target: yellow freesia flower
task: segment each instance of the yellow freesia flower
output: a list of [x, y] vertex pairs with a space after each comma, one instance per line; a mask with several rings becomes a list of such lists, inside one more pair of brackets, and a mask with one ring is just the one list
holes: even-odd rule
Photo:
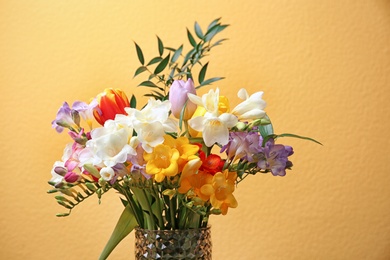
[[182, 171], [185, 164], [189, 161], [198, 158], [196, 155], [199, 150], [199, 146], [191, 144], [188, 138], [183, 136], [176, 139], [169, 135], [164, 136], [164, 144], [169, 146], [178, 150], [180, 155], [179, 160], [178, 158], [179, 172], [181, 172]]
[[209, 197], [210, 202], [212, 206], [216, 209], [220, 209], [222, 214], [226, 215], [229, 207], [232, 208], [237, 208], [238, 204], [235, 198], [232, 193], [234, 192], [235, 187], [235, 183], [237, 176], [237, 172], [230, 172], [226, 169], [225, 171], [216, 173], [213, 177], [211, 181], [201, 187], [200, 191], [204, 196]]
[[180, 155], [178, 150], [169, 146], [164, 144], [161, 144], [154, 147], [152, 153], [144, 153], [144, 158], [146, 162], [146, 170], [145, 168], [147, 174], [154, 175], [155, 180], [158, 182], [162, 182], [166, 176], [174, 176], [178, 174], [179, 170], [177, 160], [179, 159]]

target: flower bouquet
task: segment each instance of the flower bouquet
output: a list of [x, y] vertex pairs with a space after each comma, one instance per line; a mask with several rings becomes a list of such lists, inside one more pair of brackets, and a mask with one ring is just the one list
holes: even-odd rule
[[205, 78], [209, 62], [203, 62], [214, 47], [218, 46], [227, 39], [214, 40], [227, 26], [215, 18], [204, 31], [196, 21], [193, 34], [187, 29], [190, 50], [185, 54], [183, 44], [177, 48], [165, 47], [161, 39], [157, 37], [158, 54], [146, 63], [141, 47], [135, 42], [136, 52], [140, 65], [133, 75], [148, 74], [147, 79], [138, 85], [149, 88], [151, 92], [145, 95], [149, 98], [146, 104], [139, 106], [134, 95], [129, 99], [121, 89], [106, 89], [88, 103], [77, 101], [71, 106], [65, 101], [51, 125], [60, 133], [66, 128], [72, 140], [65, 148], [62, 160], [55, 162], [49, 183], [53, 188], [47, 192], [59, 194], [54, 199], [70, 211], [56, 215], [61, 217], [69, 215], [73, 208], [92, 195], [96, 194], [100, 202], [101, 196], [113, 188], [119, 193], [124, 209], [116, 227], [101, 255], [101, 259], [105, 259], [120, 241], [136, 228], [151, 230], [186, 230], [206, 228], [211, 215], [226, 215], [229, 208], [236, 208], [238, 204], [234, 194], [235, 187], [248, 176], [259, 173], [270, 173], [276, 176], [284, 176], [292, 164], [289, 158], [293, 153], [292, 147], [276, 143], [277, 138], [285, 136], [295, 137], [316, 141], [310, 138], [289, 134], [275, 134], [270, 120], [265, 111], [266, 103], [262, 98], [263, 92], [249, 93], [244, 89], [238, 90], [238, 96], [243, 102], [232, 105], [218, 88], [212, 89], [202, 96], [197, 96], [197, 90], [224, 78], [220, 77]]

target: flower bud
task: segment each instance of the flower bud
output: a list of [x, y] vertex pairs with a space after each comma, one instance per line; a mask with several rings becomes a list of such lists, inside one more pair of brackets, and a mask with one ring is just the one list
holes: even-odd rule
[[104, 122], [110, 119], [113, 120], [117, 114], [122, 114], [126, 115], [125, 108], [130, 106], [129, 101], [126, 95], [122, 90], [118, 89], [114, 89], [105, 89], [102, 93], [97, 96], [97, 100], [98, 104], [95, 108], [93, 114], [95, 118], [99, 124], [104, 125]]
[[65, 181], [69, 183], [73, 183], [77, 181], [79, 179], [79, 175], [74, 172], [68, 172], [64, 177]]
[[61, 166], [57, 166], [54, 168], [54, 172], [61, 176], [65, 176], [66, 175], [68, 171], [67, 168]]
[[180, 80], [175, 80], [170, 88], [169, 99], [171, 103], [171, 109], [172, 113], [176, 118], [180, 118], [180, 115], [185, 105], [185, 111], [183, 117], [184, 120], [188, 120], [192, 116], [196, 109], [197, 105], [190, 101], [187, 94], [190, 93], [196, 95], [196, 91], [192, 79], [188, 79], [187, 82]]

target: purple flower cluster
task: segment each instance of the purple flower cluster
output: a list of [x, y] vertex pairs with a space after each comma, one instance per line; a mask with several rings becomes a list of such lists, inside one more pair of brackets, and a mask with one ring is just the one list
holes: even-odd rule
[[270, 138], [263, 147], [263, 137], [257, 132], [231, 132], [229, 138], [229, 143], [222, 148], [221, 152], [225, 151], [230, 160], [235, 161], [239, 159], [242, 161], [246, 161], [250, 163], [256, 163], [259, 170], [270, 171], [275, 176], [283, 176], [287, 173], [285, 170], [292, 167], [292, 162], [287, 159], [293, 154], [293, 149], [291, 146], [287, 146], [280, 144], [275, 144], [274, 138]]

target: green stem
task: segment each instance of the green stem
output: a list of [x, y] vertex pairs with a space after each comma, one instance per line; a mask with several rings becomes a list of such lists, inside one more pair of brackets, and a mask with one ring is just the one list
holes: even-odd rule
[[152, 187], [152, 191], [155, 197], [157, 205], [158, 211], [157, 217], [159, 222], [159, 225], [160, 229], [163, 229], [164, 225], [164, 222], [162, 216], [162, 214], [161, 199], [158, 192], [159, 191], [156, 191], [157, 188], [154, 184]]
[[173, 200], [171, 199], [169, 199], [169, 207], [170, 211], [171, 223], [173, 231], [175, 228], [176, 230], [175, 215], [175, 211], [173, 203]]
[[119, 192], [125, 196], [134, 214], [138, 224], [141, 227], [143, 227], [144, 223], [143, 222], [142, 216], [139, 216], [140, 210], [132, 196], [131, 192], [119, 185], [116, 188]]

